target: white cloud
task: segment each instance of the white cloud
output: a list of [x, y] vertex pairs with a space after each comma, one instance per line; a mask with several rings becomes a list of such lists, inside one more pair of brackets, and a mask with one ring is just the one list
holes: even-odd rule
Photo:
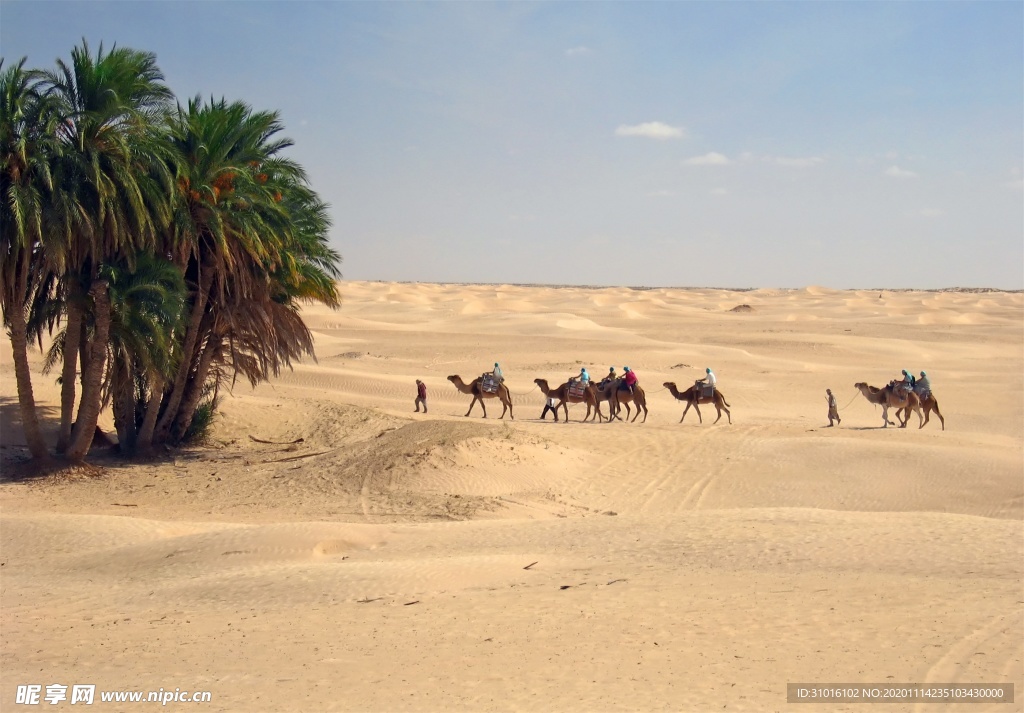
[[918, 174], [912, 171], [901, 169], [897, 166], [893, 165], [884, 172], [888, 176], [899, 178], [914, 178], [918, 177]]
[[669, 197], [674, 195], [673, 191], [665, 189], [654, 191], [648, 193], [648, 196], [653, 197]]
[[564, 50], [564, 54], [569, 57], [582, 56], [590, 54], [592, 51], [591, 49], [585, 46], [579, 46]]
[[710, 193], [711, 195], [720, 196], [728, 195], [729, 191], [725, 188], [720, 187], [711, 190]]
[[622, 125], [617, 128], [615, 132], [616, 136], [636, 136], [650, 138], [658, 140], [678, 139], [683, 138], [686, 134], [684, 127], [676, 127], [670, 126], [661, 122], [656, 121], [630, 126], [626, 125]]
[[945, 215], [945, 211], [940, 209], [921, 209], [918, 213], [919, 217], [930, 218], [937, 218]]
[[733, 162], [725, 156], [716, 152], [710, 152], [702, 156], [698, 156], [687, 159], [684, 163], [688, 165], [718, 165], [716, 166], [727, 165]]
[[1016, 179], [1008, 182], [1004, 182], [1004, 186], [1013, 190], [1020, 190], [1024, 189], [1024, 180], [1020, 179]]

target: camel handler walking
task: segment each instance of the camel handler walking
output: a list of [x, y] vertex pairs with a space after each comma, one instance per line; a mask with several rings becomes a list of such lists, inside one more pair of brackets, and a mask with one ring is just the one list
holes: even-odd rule
[[826, 389], [828, 408], [829, 427], [833, 427], [833, 420], [834, 420], [841, 425], [841, 420], [839, 416], [835, 398], [830, 389]]
[[421, 403], [423, 407], [423, 413], [427, 413], [427, 392], [425, 384], [421, 380], [417, 379], [416, 381], [417, 389], [417, 396], [415, 400], [415, 411], [419, 412]]
[[546, 416], [549, 411], [553, 414], [557, 421], [556, 401], [554, 397], [548, 396], [543, 410], [541, 416], [541, 420], [546, 420]]

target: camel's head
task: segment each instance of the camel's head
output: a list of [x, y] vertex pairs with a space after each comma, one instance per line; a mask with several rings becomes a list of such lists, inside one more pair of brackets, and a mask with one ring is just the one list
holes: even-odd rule
[[545, 379], [539, 378], [534, 378], [534, 383], [539, 386], [540, 386], [547, 383]]
[[461, 378], [457, 375], [449, 375], [446, 379], [453, 383], [454, 383]]
[[671, 389], [676, 388], [676, 384], [673, 382], [667, 381], [663, 383], [663, 387], [667, 389]]
[[855, 388], [859, 390], [863, 390], [867, 389], [868, 385], [864, 382], [857, 382], [854, 386], [856, 387]]

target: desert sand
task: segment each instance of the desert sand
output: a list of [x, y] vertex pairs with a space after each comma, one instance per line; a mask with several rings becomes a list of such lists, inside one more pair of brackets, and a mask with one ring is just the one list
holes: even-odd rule
[[[133, 466], [96, 453], [98, 472], [18, 480], [16, 463], [23, 456], [9, 346], [2, 350], [2, 558], [2, 709], [12, 711], [18, 684], [95, 684], [98, 690], [210, 690], [211, 702], [167, 707], [216, 711], [344, 711], [866, 710], [859, 704], [787, 704], [787, 682], [1015, 683], [1017, 704], [878, 704], [874, 711], [1023, 710], [1024, 667], [1024, 294], [1000, 292], [574, 288], [345, 282], [342, 309], [309, 308], [304, 314], [316, 337], [317, 358], [254, 390], [241, 382], [226, 396], [210, 442]], [[596, 376], [631, 365], [648, 392], [647, 423], [580, 423], [585, 407], [571, 406], [569, 424], [538, 420], [544, 401], [532, 379], [561, 383], [585, 366]], [[882, 386], [902, 369], [927, 370], [947, 423], [882, 429], [881, 413], [852, 388], [858, 380]], [[445, 377], [476, 377], [499, 360], [514, 398], [514, 421], [491, 400], [486, 421]], [[705, 405], [702, 424], [661, 386], [668, 380], [686, 387], [712, 367], [732, 410], [732, 426]], [[55, 378], [36, 375], [36, 396], [50, 430], [60, 403]], [[837, 396], [843, 424], [827, 429], [826, 387]], [[416, 378], [427, 383], [429, 414], [413, 414]], [[137, 710], [145, 705], [97, 703], [102, 710]]]

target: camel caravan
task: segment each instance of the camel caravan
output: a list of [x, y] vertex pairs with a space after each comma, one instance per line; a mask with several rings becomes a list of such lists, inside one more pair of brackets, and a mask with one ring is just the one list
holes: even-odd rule
[[[626, 366], [620, 377], [611, 366], [608, 374], [599, 381], [592, 380], [584, 367], [579, 374], [554, 387], [546, 378], [535, 378], [533, 382], [548, 401], [541, 419], [551, 409], [555, 422], [559, 421], [559, 409], [564, 414], [564, 423], [569, 421], [568, 405], [573, 404], [586, 404], [586, 413], [581, 421], [611, 422], [616, 420], [634, 422], [643, 414], [642, 424], [646, 422], [648, 411], [646, 394], [635, 372]], [[855, 387], [870, 403], [882, 406], [883, 427], [895, 425], [905, 429], [912, 412], [918, 415], [920, 429], [929, 423], [931, 414], [935, 413], [944, 431], [945, 423], [926, 373], [922, 371], [918, 379], [903, 369], [903, 379], [893, 381], [881, 388], [858, 382]], [[663, 382], [663, 387], [674, 399], [686, 403], [679, 422], [683, 423], [690, 409], [695, 409], [699, 424], [704, 423], [700, 406], [711, 404], [716, 410], [717, 415], [713, 423], [718, 424], [724, 412], [731, 426], [731, 406], [718, 386], [715, 374], [707, 367], [705, 376], [682, 390], [672, 381]], [[514, 421], [511, 391], [506, 384], [499, 364], [495, 362], [494, 369], [466, 383], [459, 374], [446, 377], [461, 392], [473, 397], [465, 416], [469, 417], [478, 401], [481, 406], [483, 417], [487, 418], [486, 401], [496, 398], [503, 406], [501, 420], [507, 412]], [[829, 405], [829, 427], [839, 417], [832, 391], [827, 389]], [[889, 408], [895, 409], [896, 423], [889, 418]], [[605, 402], [608, 406], [607, 418], [601, 408]]]
[[900, 428], [906, 428], [911, 412], [917, 413], [919, 420], [919, 429], [923, 428], [930, 420], [930, 415], [934, 411], [944, 431], [944, 418], [940, 412], [938, 403], [932, 391], [926, 372], [921, 371], [919, 379], [903, 369], [903, 380], [892, 380], [887, 386], [880, 388], [871, 386], [864, 382], [858, 382], [854, 386], [871, 404], [882, 405], [883, 427], [896, 424], [888, 418], [888, 408], [896, 408], [895, 412]]

